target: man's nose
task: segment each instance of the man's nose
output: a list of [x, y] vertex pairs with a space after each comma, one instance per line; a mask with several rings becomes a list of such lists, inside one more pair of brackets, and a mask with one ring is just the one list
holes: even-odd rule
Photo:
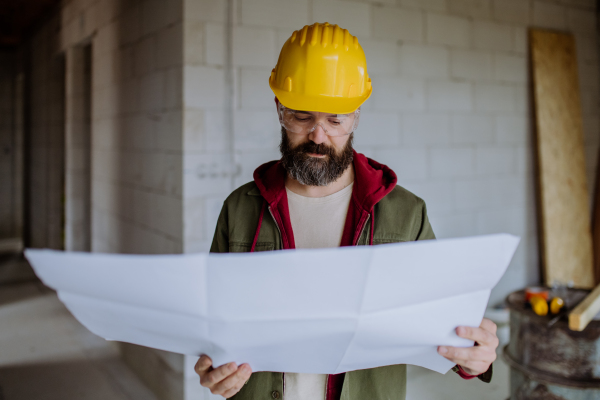
[[324, 128], [319, 122], [314, 128], [309, 135], [309, 139], [314, 142], [314, 143], [319, 144], [323, 143], [327, 141], [327, 136]]

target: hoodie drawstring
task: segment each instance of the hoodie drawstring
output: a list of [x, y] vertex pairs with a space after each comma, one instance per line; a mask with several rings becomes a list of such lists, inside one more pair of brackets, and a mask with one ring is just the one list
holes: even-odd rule
[[266, 201], [263, 201], [261, 208], [261, 210], [259, 216], [258, 225], [256, 231], [250, 251], [250, 252], [254, 252], [258, 239], [263, 219], [265, 210], [267, 205]]

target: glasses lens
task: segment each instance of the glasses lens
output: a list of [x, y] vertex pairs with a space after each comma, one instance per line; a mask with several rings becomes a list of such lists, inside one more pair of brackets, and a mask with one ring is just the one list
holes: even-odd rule
[[298, 134], [308, 134], [314, 131], [319, 125], [323, 129], [328, 136], [343, 136], [352, 133], [355, 128], [358, 121], [359, 110], [349, 114], [339, 114], [313, 113], [289, 109], [280, 104], [279, 113], [279, 119], [281, 124], [287, 131]]

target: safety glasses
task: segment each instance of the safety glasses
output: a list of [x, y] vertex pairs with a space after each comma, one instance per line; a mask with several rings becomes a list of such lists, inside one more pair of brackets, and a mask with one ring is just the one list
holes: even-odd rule
[[358, 125], [360, 108], [349, 114], [335, 114], [320, 112], [314, 112], [294, 110], [286, 107], [279, 103], [278, 112], [279, 119], [281, 126], [291, 133], [307, 135], [311, 133], [320, 125], [327, 136], [337, 137], [348, 135], [354, 131]]

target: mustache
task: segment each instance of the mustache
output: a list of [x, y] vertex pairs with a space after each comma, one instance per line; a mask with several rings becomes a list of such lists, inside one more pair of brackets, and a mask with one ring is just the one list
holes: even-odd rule
[[336, 154], [334, 148], [323, 144], [317, 144], [311, 141], [304, 143], [299, 145], [294, 148], [294, 152], [307, 154], [310, 153], [314, 154], [323, 155], [333, 156]]

